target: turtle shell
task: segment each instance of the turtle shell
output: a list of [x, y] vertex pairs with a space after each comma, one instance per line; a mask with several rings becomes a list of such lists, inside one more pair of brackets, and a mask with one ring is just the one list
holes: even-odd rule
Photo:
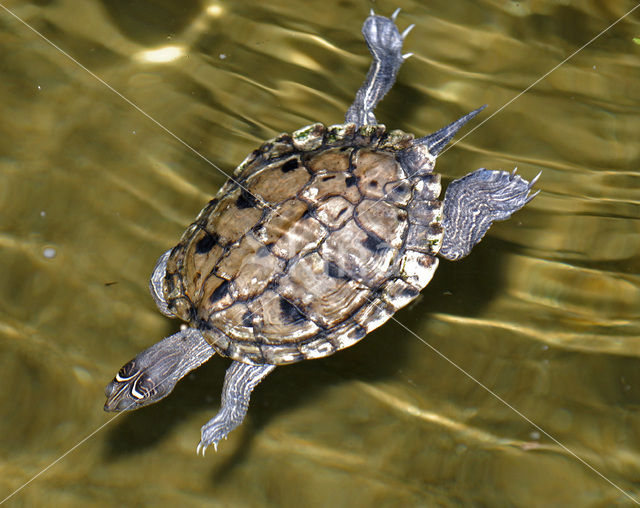
[[328, 127], [317, 123], [269, 141], [250, 154], [187, 230], [169, 256], [163, 290], [170, 311], [200, 330], [218, 353], [244, 363], [284, 364], [326, 356], [352, 345], [389, 319], [396, 311], [418, 296], [437, 268], [437, 255], [443, 234], [439, 175], [431, 174], [411, 178], [396, 160], [396, 153], [409, 145], [414, 136], [398, 131], [387, 131], [383, 125], [365, 126], [357, 129], [353, 123]]

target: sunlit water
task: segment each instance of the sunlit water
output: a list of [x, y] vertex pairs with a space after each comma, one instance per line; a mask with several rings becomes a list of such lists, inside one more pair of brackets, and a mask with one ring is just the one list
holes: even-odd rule
[[[508, 222], [497, 224], [469, 258], [457, 263], [444, 262], [420, 300], [396, 316], [408, 329], [391, 322], [354, 347], [328, 358], [278, 369], [255, 391], [246, 423], [203, 459], [194, 454], [201, 425], [216, 413], [226, 361], [219, 356], [181, 382], [171, 396], [155, 406], [119, 417], [6, 502], [12, 506], [625, 506], [640, 492], [640, 221], [640, 55], [638, 14], [622, 21], [442, 156], [436, 169], [449, 181], [479, 167], [517, 170], [529, 179], [542, 169], [541, 194]], [[156, 311], [146, 284], [156, 258], [171, 245], [237, 164], [264, 139], [315, 121], [338, 124], [367, 70], [369, 58], [359, 30], [371, 6], [384, 15], [401, 6], [400, 27], [417, 24], [404, 46], [415, 55], [402, 67], [396, 87], [376, 111], [380, 121], [424, 136], [481, 104], [490, 104], [475, 126], [634, 6], [635, 2], [522, 1], [270, 2], [3, 1], [4, 4], [194, 149], [197, 155], [4, 11], [0, 10], [0, 407], [0, 499], [5, 497], [113, 416], [102, 412], [104, 386], [123, 363], [179, 326]], [[560, 446], [530, 423], [534, 422], [566, 447]], [[469, 374], [465, 375], [435, 352], [434, 348]]]

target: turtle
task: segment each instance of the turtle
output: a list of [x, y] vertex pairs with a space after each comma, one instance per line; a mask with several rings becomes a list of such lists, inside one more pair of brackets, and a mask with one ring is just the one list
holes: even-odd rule
[[197, 454], [214, 447], [244, 421], [253, 389], [278, 366], [326, 356], [355, 344], [416, 298], [431, 279], [441, 257], [453, 261], [466, 257], [495, 221], [507, 219], [537, 195], [530, 192], [538, 177], [529, 182], [514, 172], [480, 169], [450, 183], [442, 201], [440, 176], [433, 171], [437, 157], [459, 129], [486, 106], [478, 108], [432, 134], [419, 138], [399, 130], [389, 130], [374, 116], [374, 108], [393, 85], [401, 65], [411, 54], [402, 54], [402, 45], [413, 25], [400, 33], [395, 23], [399, 9], [388, 18], [371, 12], [361, 29], [372, 58], [370, 69], [342, 124], [330, 126], [316, 123], [265, 142], [245, 159], [183, 234], [178, 244], [158, 258], [148, 287], [161, 313], [184, 320], [188, 326], [143, 351], [123, 366], [106, 388], [106, 411], [127, 411], [151, 404], [168, 395], [182, 377], [217, 354], [233, 360], [226, 372], [218, 414], [202, 427]]

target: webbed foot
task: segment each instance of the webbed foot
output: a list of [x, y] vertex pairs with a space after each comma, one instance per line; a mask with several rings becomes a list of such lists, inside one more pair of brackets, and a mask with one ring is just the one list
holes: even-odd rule
[[401, 9], [397, 9], [390, 18], [376, 15], [373, 13], [366, 19], [363, 25], [362, 32], [366, 43], [372, 55], [375, 59], [384, 60], [392, 59], [401, 63], [402, 57], [401, 51], [404, 38], [414, 26], [413, 24], [405, 30], [405, 33], [401, 34], [395, 24], [395, 20]]
[[412, 54], [402, 54], [402, 47], [404, 39], [414, 26], [410, 26], [401, 34], [395, 24], [395, 20], [400, 10], [398, 8], [390, 18], [376, 15], [372, 10], [370, 16], [365, 20], [362, 31], [365, 40], [373, 59], [364, 83], [358, 91], [355, 100], [349, 108], [344, 121], [356, 123], [357, 126], [378, 124], [373, 112], [376, 106], [395, 83], [397, 73], [404, 60]]
[[535, 197], [539, 191], [531, 195], [530, 190], [539, 178], [540, 173], [530, 182], [520, 177], [516, 172], [492, 171], [482, 168], [471, 173], [462, 178], [451, 183], [447, 189], [444, 200], [443, 223], [445, 233], [439, 254], [450, 260], [457, 260], [465, 257], [484, 236], [494, 221], [505, 220]]

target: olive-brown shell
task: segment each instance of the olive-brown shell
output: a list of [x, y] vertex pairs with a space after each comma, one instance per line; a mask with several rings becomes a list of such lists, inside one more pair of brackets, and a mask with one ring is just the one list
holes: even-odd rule
[[322, 357], [355, 343], [416, 297], [430, 279], [437, 265], [436, 255], [442, 238], [439, 174], [411, 180], [396, 160], [395, 153], [408, 146], [413, 137], [400, 131], [387, 132], [383, 125], [357, 128], [352, 124], [327, 127], [315, 123], [290, 135], [282, 135], [251, 153], [186, 231], [168, 259], [164, 290], [170, 311], [200, 329], [218, 352], [241, 362], [281, 364]]

